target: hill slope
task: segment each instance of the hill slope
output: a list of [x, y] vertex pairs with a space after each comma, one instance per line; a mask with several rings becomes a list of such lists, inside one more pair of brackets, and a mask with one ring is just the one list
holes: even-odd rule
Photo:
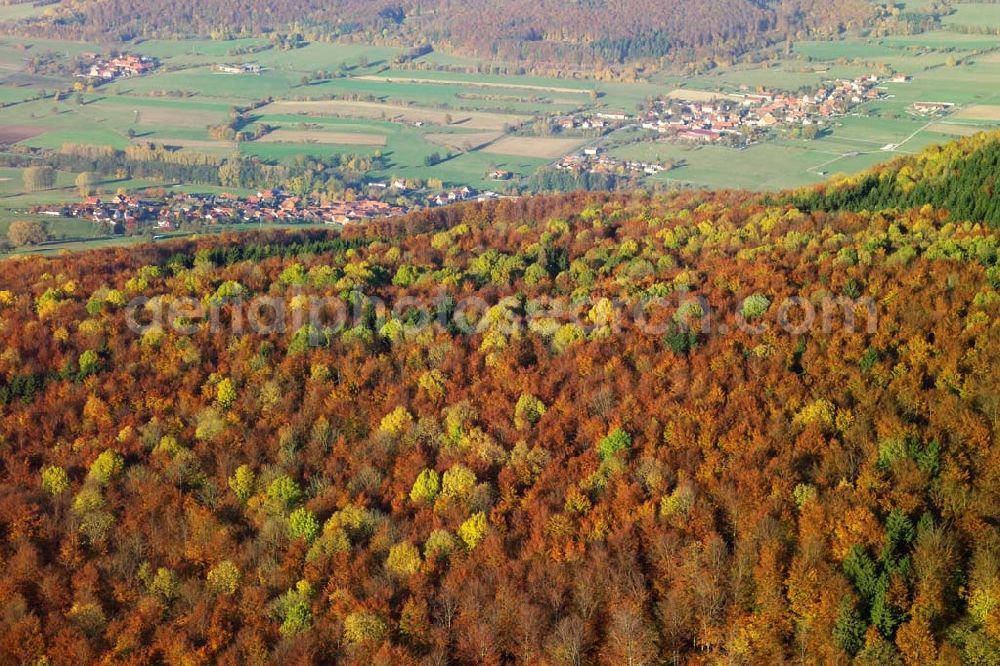
[[[570, 195], [447, 208], [343, 232], [267, 233], [0, 263], [0, 521], [1, 661], [75, 664], [103, 659], [229, 663], [449, 663], [780, 663], [804, 655], [823, 663], [994, 663], [1000, 647], [1000, 452], [997, 448], [1000, 373], [998, 237], [982, 225], [953, 223], [934, 206], [874, 213], [799, 210], [739, 193], [687, 193], [669, 197]], [[284, 308], [285, 333], [269, 325]], [[218, 307], [218, 321], [197, 311]]]
[[910, 208], [931, 205], [948, 210], [954, 219], [984, 222], [994, 228], [1000, 227], [1000, 147], [995, 133], [984, 132], [951, 143], [931, 147], [916, 156], [902, 158], [862, 174], [802, 192], [787, 199], [800, 207], [822, 210], [876, 210], [888, 208]]
[[578, 62], [596, 58], [606, 62], [628, 62], [637, 58], [658, 58], [678, 49], [691, 49], [703, 54], [732, 54], [791, 35], [835, 34], [844, 29], [861, 25], [873, 14], [873, 6], [865, 0], [841, 0], [835, 3], [820, 3], [810, 0], [759, 2], [752, 0], [673, 0], [651, 3], [640, 0], [560, 2], [549, 0], [521, 0], [499, 3], [476, 0], [460, 3], [433, 1], [289, 0], [262, 4], [253, 0], [156, 0], [139, 4], [122, 0], [95, 0], [84, 3], [57, 2], [45, 17], [24, 23], [47, 36], [82, 37], [99, 40], [222, 34], [257, 35], [276, 30], [300, 30], [316, 36], [358, 33], [373, 38], [394, 37], [413, 44], [429, 41], [454, 47], [474, 55], [513, 61]]

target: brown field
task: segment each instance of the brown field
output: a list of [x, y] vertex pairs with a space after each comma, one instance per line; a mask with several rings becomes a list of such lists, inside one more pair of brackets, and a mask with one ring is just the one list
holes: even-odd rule
[[724, 99], [737, 100], [742, 98], [735, 95], [731, 95], [723, 93], [689, 89], [679, 89], [671, 90], [667, 95], [668, 98], [694, 102], [704, 102], [711, 101], [715, 99]]
[[993, 105], [977, 104], [963, 108], [952, 117], [958, 119], [977, 120], [996, 121], [1000, 121], [1000, 105]]
[[579, 94], [589, 95], [590, 91], [585, 89], [499, 82], [492, 82], [420, 78], [402, 77], [387, 77], [371, 75], [355, 77], [359, 80], [364, 80], [391, 83], [408, 83], [467, 86], [469, 87], [500, 88], [549, 92]]
[[418, 122], [445, 125], [450, 116], [453, 125], [468, 129], [501, 130], [507, 124], [518, 124], [529, 118], [509, 114], [478, 112], [451, 111], [393, 105], [384, 103], [341, 100], [323, 100], [321, 101], [277, 101], [265, 107], [267, 114], [291, 114], [324, 115], [372, 119], [383, 119], [396, 122], [409, 123]]
[[152, 143], [175, 147], [190, 149], [207, 150], [222, 150], [231, 151], [237, 149], [237, 144], [231, 141], [213, 140], [184, 139], [179, 138], [144, 137], [133, 140], [133, 143]]
[[570, 138], [550, 138], [522, 137], [510, 136], [502, 139], [486, 147], [482, 152], [486, 153], [538, 158], [553, 159], [560, 157], [570, 152], [583, 143], [582, 139]]
[[978, 126], [953, 124], [951, 123], [938, 122], [927, 126], [926, 130], [955, 136], [970, 136], [984, 130], [985, 128]]
[[29, 139], [45, 132], [47, 128], [23, 125], [0, 125], [0, 143], [9, 144], [17, 143]]
[[202, 128], [222, 122], [226, 119], [224, 115], [213, 111], [183, 109], [155, 108], [136, 106], [139, 113], [139, 124], [144, 126], [153, 125], [190, 128]]
[[378, 134], [363, 133], [333, 132], [318, 130], [302, 130], [278, 129], [261, 138], [257, 142], [266, 143], [280, 142], [287, 143], [309, 143], [382, 146], [386, 144], [386, 136]]
[[423, 138], [432, 143], [456, 150], [465, 150], [478, 148], [495, 140], [503, 135], [499, 132], [478, 132], [476, 133], [437, 133], [425, 134]]

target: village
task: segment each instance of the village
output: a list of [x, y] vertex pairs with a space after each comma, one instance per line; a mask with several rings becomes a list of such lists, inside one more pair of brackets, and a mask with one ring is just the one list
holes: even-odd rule
[[[830, 82], [812, 93], [798, 94], [767, 90], [751, 93], [729, 94], [676, 90], [663, 98], [653, 101], [651, 107], [634, 116], [623, 113], [605, 113], [577, 114], [556, 118], [555, 123], [562, 132], [577, 130], [603, 130], [633, 125], [677, 139], [704, 142], [719, 142], [729, 137], [741, 144], [762, 131], [780, 124], [805, 126], [822, 123], [826, 119], [845, 114], [860, 104], [884, 96], [880, 86], [885, 81], [874, 75], [849, 80], [843, 79]], [[908, 82], [909, 76], [896, 75], [889, 79], [893, 82]]]
[[[849, 80], [843, 79], [830, 82], [813, 92], [800, 95], [767, 90], [700, 101], [684, 100], [682, 90], [666, 99], [658, 100], [640, 119], [642, 128], [687, 141], [704, 142], [728, 142], [739, 145], [749, 142], [761, 132], [778, 125], [807, 127], [820, 125], [830, 118], [844, 115], [857, 106], [885, 95], [879, 84], [884, 83], [878, 76], [870, 75]], [[908, 77], [898, 75], [891, 79], [898, 82], [907, 81]]]
[[105, 58], [95, 53], [87, 53], [82, 56], [83, 64], [83, 70], [76, 74], [77, 77], [105, 83], [124, 78], [128, 78], [148, 74], [157, 68], [159, 63], [155, 58], [124, 53]]
[[[496, 199], [502, 196], [494, 192], [479, 193], [467, 186], [428, 195], [421, 206], [402, 206], [367, 197], [350, 200], [330, 200], [301, 197], [279, 189], [260, 191], [253, 195], [242, 197], [227, 193], [213, 194], [180, 193], [168, 194], [162, 191], [147, 191], [143, 196], [120, 193], [108, 197], [88, 196], [80, 202], [36, 207], [30, 211], [34, 214], [55, 217], [91, 220], [109, 234], [131, 234], [150, 230], [166, 232], [192, 226], [236, 224], [353, 224], [400, 215], [425, 207], [433, 208], [463, 201]], [[403, 186], [399, 180], [391, 184], [375, 183], [374, 188], [399, 191]]]
[[[795, 129], [811, 139], [827, 120], [844, 115], [865, 102], [883, 97], [883, 79], [871, 74], [851, 80], [832, 81], [811, 93], [799, 94], [767, 90], [750, 93], [728, 94], [678, 90], [652, 102], [650, 106], [634, 116], [623, 113], [576, 114], [555, 118], [554, 122], [561, 132], [597, 130], [600, 136], [615, 130], [634, 128], [653, 132], [666, 139], [684, 142], [724, 145], [745, 148], [770, 129], [781, 126]], [[555, 169], [579, 172], [603, 173], [640, 178], [672, 169], [673, 163], [620, 159], [605, 154], [602, 147], [591, 144], [583, 149], [564, 156], [555, 165]], [[910, 81], [907, 75], [894, 75], [890, 80], [897, 83]]]
[[618, 159], [603, 153], [599, 148], [589, 147], [580, 152], [564, 156], [555, 166], [556, 170], [584, 171], [595, 173], [600, 173], [637, 178], [653, 175], [671, 169], [673, 164], [660, 162]]

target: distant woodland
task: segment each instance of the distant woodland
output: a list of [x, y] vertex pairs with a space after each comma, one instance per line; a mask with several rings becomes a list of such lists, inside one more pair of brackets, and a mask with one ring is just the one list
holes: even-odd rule
[[560, 2], [553, 0], [471, 1], [355, 0], [287, 0], [263, 4], [254, 0], [155, 0], [139, 3], [123, 0], [95, 0], [84, 3], [61, 3], [54, 16], [26, 21], [17, 30], [41, 36], [109, 40], [186, 36], [256, 36], [278, 31], [297, 31], [317, 40], [349, 35], [360, 40], [394, 41], [411, 46], [429, 43], [473, 55], [505, 61], [559, 63], [578, 66], [599, 63], [629, 63], [636, 60], [683, 59], [712, 56], [727, 58], [776, 41], [813, 35], [833, 35], [863, 25], [874, 14], [874, 6], [864, 0], [844, 0], [832, 3], [813, 0], [783, 0], [779, 2], [744, 0], [671, 0], [652, 3], [642, 0]]
[[[0, 663], [371, 664], [996, 664], [1000, 658], [1000, 242], [995, 228], [941, 205], [962, 169], [995, 153], [998, 137], [983, 135], [894, 165], [871, 176], [890, 187], [844, 182], [779, 201], [743, 193], [571, 194], [448, 207], [339, 231], [263, 232], [0, 262]], [[265, 295], [287, 300], [290, 313], [321, 296], [356, 313], [346, 328], [300, 323], [284, 332], [240, 332], [234, 321], [241, 302]], [[190, 314], [134, 332], [127, 325], [182, 299], [219, 308], [218, 326]], [[831, 301], [839, 304], [829, 325], [784, 326]], [[577, 317], [537, 314], [538, 305], [556, 297], [580, 307]], [[848, 312], [864, 321], [866, 301], [876, 308], [877, 326], [848, 325]], [[422, 326], [419, 303], [432, 303], [443, 325]], [[644, 325], [622, 314], [653, 303]], [[472, 296], [485, 305], [475, 312], [457, 307]]]

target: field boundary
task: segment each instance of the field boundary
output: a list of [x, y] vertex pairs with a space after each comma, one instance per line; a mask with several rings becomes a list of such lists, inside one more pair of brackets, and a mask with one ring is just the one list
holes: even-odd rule
[[390, 83], [408, 83], [419, 84], [452, 85], [486, 88], [504, 88], [543, 92], [550, 92], [589, 95], [592, 91], [588, 89], [572, 88], [553, 86], [545, 86], [530, 84], [523, 84], [496, 82], [453, 80], [455, 79], [431, 79], [415, 77], [390, 77], [374, 75], [365, 75], [352, 78], [355, 80]]

